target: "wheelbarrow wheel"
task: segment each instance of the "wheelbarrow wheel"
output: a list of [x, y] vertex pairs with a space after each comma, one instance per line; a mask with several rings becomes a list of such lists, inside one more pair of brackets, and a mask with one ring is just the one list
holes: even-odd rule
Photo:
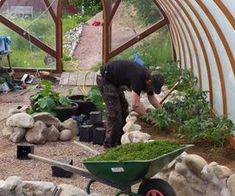
[[143, 196], [176, 196], [174, 189], [169, 185], [169, 183], [161, 179], [150, 179], [141, 183], [140, 188], [139, 186], [138, 194], [142, 195]]

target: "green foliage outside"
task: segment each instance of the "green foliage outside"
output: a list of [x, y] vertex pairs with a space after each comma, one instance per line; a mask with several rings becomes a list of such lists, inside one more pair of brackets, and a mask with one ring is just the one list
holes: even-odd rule
[[[34, 68], [38, 68], [55, 69], [55, 63], [48, 65], [45, 64], [44, 60], [47, 54], [17, 34], [2, 24], [0, 24], [0, 36], [10, 36], [12, 42], [11, 46], [12, 52], [11, 59], [13, 67]], [[55, 39], [55, 26], [52, 18], [45, 14], [39, 17], [39, 19], [37, 14], [32, 18], [15, 18], [11, 20], [22, 28], [36, 37], [49, 46], [55, 49], [56, 42]], [[81, 23], [86, 21], [91, 18], [91, 16], [97, 14], [98, 10], [95, 13], [94, 9], [93, 12], [82, 15], [77, 14], [73, 15], [66, 14], [65, 12], [62, 18], [63, 24], [63, 34], [64, 34], [71, 29], [77, 26]], [[71, 60], [65, 53], [62, 61], [65, 61]], [[4, 58], [3, 65], [7, 65], [7, 62]]]
[[132, 59], [133, 54], [137, 52], [141, 57], [144, 61], [146, 66], [147, 67], [151, 69], [155, 69], [160, 66], [160, 67], [168, 63], [168, 62], [172, 62], [172, 58], [171, 45], [170, 36], [168, 30], [164, 28], [160, 32], [159, 30], [159, 34], [154, 34], [154, 36], [146, 40], [141, 41], [143, 42], [143, 43], [130, 48], [126, 50], [114, 58], [117, 59]]
[[57, 92], [52, 89], [52, 82], [45, 80], [44, 80], [40, 82], [42, 89], [32, 96], [30, 98], [31, 104], [31, 108], [32, 106], [30, 113], [41, 112], [48, 112], [54, 115], [55, 115], [54, 110], [56, 107], [61, 106], [69, 106], [73, 103], [69, 99], [63, 96], [62, 96]]
[[161, 17], [160, 10], [159, 12], [158, 8], [155, 3], [151, 0], [124, 0], [127, 2], [127, 6], [129, 4], [134, 5], [137, 10], [137, 16], [142, 24], [146, 25], [151, 24], [159, 20]]
[[71, 15], [67, 13], [64, 13], [62, 18], [63, 24], [63, 34], [64, 34], [69, 31], [69, 30], [74, 28], [78, 26], [79, 26], [80, 23], [83, 23], [90, 19], [92, 17], [89, 15], [83, 15], [77, 14]]
[[94, 15], [94, 13], [96, 13], [102, 10], [102, 4], [101, 0], [68, 0], [68, 1], [70, 5], [74, 5], [80, 7], [80, 9], [83, 5], [84, 9], [84, 14], [87, 15]]
[[140, 160], [148, 160], [153, 159], [159, 156], [169, 153], [185, 146], [183, 145], [173, 141], [163, 141], [159, 140], [157, 141], [150, 142], [144, 143], [130, 143], [118, 146], [119, 147], [112, 148], [105, 151], [105, 153], [96, 156], [88, 159], [86, 160], [93, 161], [111, 161], [109, 160], [115, 161], [119, 161]]
[[[2, 24], [0, 24], [0, 34], [4, 36], [10, 36], [11, 40], [12, 57], [11, 60], [14, 67], [39, 68], [37, 67], [49, 68], [53, 68], [54, 65], [45, 65], [44, 60], [46, 53], [42, 51], [32, 44]], [[21, 28], [25, 29], [25, 31], [30, 33], [37, 37], [43, 42], [47, 44], [47, 45], [55, 48], [54, 26], [48, 18], [47, 16], [42, 16], [41, 18], [34, 22], [32, 22], [33, 20], [21, 18], [17, 18], [12, 21], [21, 27]], [[7, 65], [6, 59], [3, 63], [5, 65]], [[35, 18], [37, 17], [36, 15]]]

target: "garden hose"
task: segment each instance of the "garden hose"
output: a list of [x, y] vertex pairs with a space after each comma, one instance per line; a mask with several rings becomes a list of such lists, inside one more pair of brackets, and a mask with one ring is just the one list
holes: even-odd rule
[[78, 85], [78, 87], [82, 94], [86, 96], [88, 93], [86, 89], [87, 87], [86, 83], [88, 74], [92, 71], [90, 71], [86, 70], [86, 71], [79, 69], [77, 65], [79, 64], [77, 64], [71, 60], [72, 61], [70, 61], [74, 69], [79, 72], [86, 72], [83, 79], [82, 86], [82, 87]]

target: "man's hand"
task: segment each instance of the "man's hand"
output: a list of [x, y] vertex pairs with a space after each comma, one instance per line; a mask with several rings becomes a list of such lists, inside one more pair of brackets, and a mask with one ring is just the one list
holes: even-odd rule
[[144, 108], [141, 104], [140, 101], [140, 96], [136, 93], [133, 91], [131, 91], [131, 100], [133, 109], [140, 115], [145, 115], [146, 113], [145, 109]]

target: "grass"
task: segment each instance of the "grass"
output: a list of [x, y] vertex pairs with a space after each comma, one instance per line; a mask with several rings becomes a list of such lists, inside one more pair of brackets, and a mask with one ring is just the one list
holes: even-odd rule
[[[0, 23], [0, 36], [10, 36], [12, 44], [11, 45], [12, 53], [11, 58], [11, 62], [13, 67], [24, 68], [34, 68], [55, 69], [55, 62], [47, 66], [44, 62], [45, 57], [46, 58], [47, 54], [43, 51], [32, 44], [4, 25]], [[46, 15], [42, 15], [39, 19], [36, 15], [33, 19], [16, 18], [11, 20], [16, 24], [27, 31], [35, 36], [50, 47], [55, 48], [56, 43], [55, 42], [55, 27], [54, 23], [51, 18]], [[73, 28], [77, 26], [82, 22], [87, 21], [91, 16], [70, 15], [66, 14], [62, 17], [63, 23], [63, 33], [64, 33]], [[7, 60], [8, 59], [4, 59], [2, 65], [8, 65]]]
[[62, 19], [63, 21], [63, 34], [64, 34], [71, 29], [75, 28], [76, 27], [80, 25], [78, 24], [85, 22], [90, 19], [91, 16], [84, 16], [86, 15], [82, 16], [77, 14], [73, 15], [64, 14]]
[[172, 58], [171, 45], [170, 36], [168, 30], [164, 28], [159, 33], [155, 34], [148, 39], [143, 41], [142, 44], [139, 44], [126, 50], [114, 58], [117, 59], [131, 59], [132, 55], [136, 52], [140, 54], [141, 58], [144, 60], [145, 64], [148, 68], [154, 69], [158, 67], [159, 66], [163, 66], [167, 64], [169, 62], [173, 60]]
[[173, 141], [163, 141], [157, 140], [159, 141], [155, 141], [144, 143], [130, 143], [118, 146], [118, 147], [113, 148], [109, 149], [104, 153], [88, 159], [86, 160], [93, 161], [102, 161], [107, 160], [118, 161], [139, 160], [147, 160], [155, 158], [164, 154], [169, 153], [182, 147], [184, 146], [180, 144]]

